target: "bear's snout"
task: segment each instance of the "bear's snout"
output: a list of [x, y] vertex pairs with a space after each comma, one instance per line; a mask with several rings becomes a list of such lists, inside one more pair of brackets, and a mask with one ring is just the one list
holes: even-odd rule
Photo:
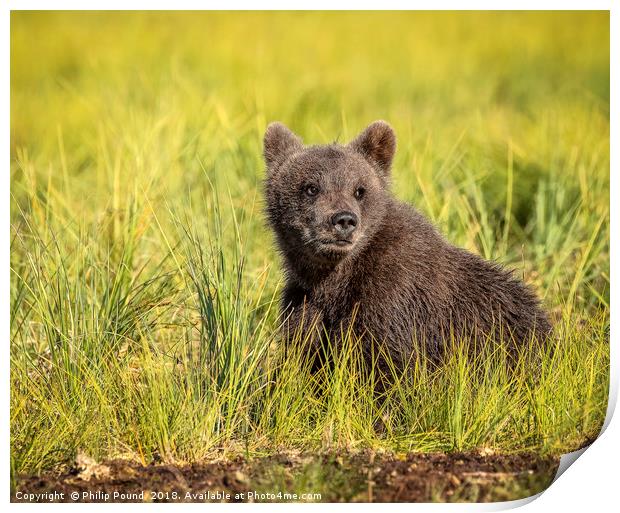
[[333, 215], [331, 219], [332, 224], [335, 229], [337, 234], [342, 237], [349, 237], [355, 230], [358, 224], [358, 220], [357, 215], [353, 213], [348, 211], [342, 211]]

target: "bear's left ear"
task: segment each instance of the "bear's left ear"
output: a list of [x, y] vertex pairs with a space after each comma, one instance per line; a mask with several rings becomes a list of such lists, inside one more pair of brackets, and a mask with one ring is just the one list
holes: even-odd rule
[[396, 145], [396, 137], [394, 132], [390, 125], [384, 121], [380, 120], [372, 123], [348, 145], [363, 156], [386, 177], [389, 176], [392, 161], [395, 153]]

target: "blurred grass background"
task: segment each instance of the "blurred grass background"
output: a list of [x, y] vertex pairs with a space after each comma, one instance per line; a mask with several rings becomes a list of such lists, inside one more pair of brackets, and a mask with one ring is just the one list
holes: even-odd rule
[[[605, 12], [81, 12], [11, 12], [11, 422], [12, 470], [20, 472], [50, 468], [72, 460], [79, 448], [101, 457], [124, 454], [147, 461], [203, 458], [218, 450], [267, 452], [282, 448], [383, 447], [400, 450], [450, 450], [491, 446], [503, 450], [568, 451], [596, 434], [603, 420], [607, 401], [609, 300], [609, 15]], [[278, 260], [261, 212], [262, 135], [268, 121], [282, 120], [309, 143], [346, 142], [374, 119], [387, 119], [397, 131], [398, 146], [393, 175], [394, 193], [426, 213], [452, 242], [512, 267], [537, 289], [556, 322], [561, 349], [544, 361], [542, 377], [504, 375], [490, 360], [486, 379], [472, 370], [480, 363], [456, 360], [439, 376], [421, 370], [414, 388], [397, 388], [393, 396], [406, 404], [379, 434], [372, 427], [387, 407], [350, 388], [357, 377], [338, 372], [322, 397], [308, 400], [313, 378], [277, 358], [277, 297], [281, 282]], [[273, 387], [274, 369], [280, 369], [280, 385]]]

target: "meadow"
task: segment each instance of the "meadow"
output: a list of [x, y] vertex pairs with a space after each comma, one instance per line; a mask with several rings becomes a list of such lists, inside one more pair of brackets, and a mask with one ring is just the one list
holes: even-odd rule
[[[11, 16], [11, 292], [10, 301], [11, 469], [13, 476], [62, 469], [83, 452], [98, 460], [121, 457], [141, 462], [181, 463], [242, 455], [249, 458], [281, 453], [485, 451], [510, 454], [523, 451], [555, 455], [575, 449], [598, 435], [606, 412], [609, 375], [609, 18], [607, 13], [300, 12], [126, 13], [13, 12]], [[333, 372], [312, 376], [295, 355], [284, 358], [279, 341], [278, 295], [283, 282], [278, 255], [262, 211], [262, 137], [268, 121], [282, 120], [309, 143], [347, 142], [375, 118], [390, 121], [399, 139], [392, 177], [394, 193], [426, 214], [450, 241], [511, 268], [535, 288], [554, 321], [557, 350], [545, 353], [536, 374], [523, 361], [510, 373], [497, 353], [472, 358], [456, 351], [441, 370], [418, 365], [411, 380], [396, 382], [383, 401], [377, 401], [360, 371], [354, 344], [337, 356]]]

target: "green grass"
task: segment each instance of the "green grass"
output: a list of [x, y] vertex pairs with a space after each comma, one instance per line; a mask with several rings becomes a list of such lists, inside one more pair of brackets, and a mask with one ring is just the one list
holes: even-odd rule
[[[19, 473], [51, 469], [72, 461], [79, 449], [97, 458], [128, 456], [145, 462], [195, 460], [218, 454], [266, 454], [281, 450], [380, 449], [399, 451], [446, 451], [487, 447], [508, 452], [526, 449], [555, 453], [571, 450], [599, 432], [607, 405], [609, 341], [609, 19], [607, 13], [60, 13], [13, 13], [11, 22], [11, 469]], [[338, 357], [333, 373], [311, 376], [296, 354], [283, 359], [278, 334], [277, 298], [283, 282], [277, 254], [262, 214], [262, 135], [268, 121], [281, 119], [310, 142], [346, 141], [377, 117], [390, 121], [399, 137], [393, 179], [395, 195], [423, 210], [452, 242], [511, 267], [536, 288], [554, 319], [558, 350], [545, 354], [536, 373], [526, 367], [527, 353], [513, 373], [507, 373], [500, 353], [468, 358], [456, 351], [442, 370], [416, 366], [410, 381], [397, 381], [384, 401], [375, 401], [361, 370], [354, 342]]]

